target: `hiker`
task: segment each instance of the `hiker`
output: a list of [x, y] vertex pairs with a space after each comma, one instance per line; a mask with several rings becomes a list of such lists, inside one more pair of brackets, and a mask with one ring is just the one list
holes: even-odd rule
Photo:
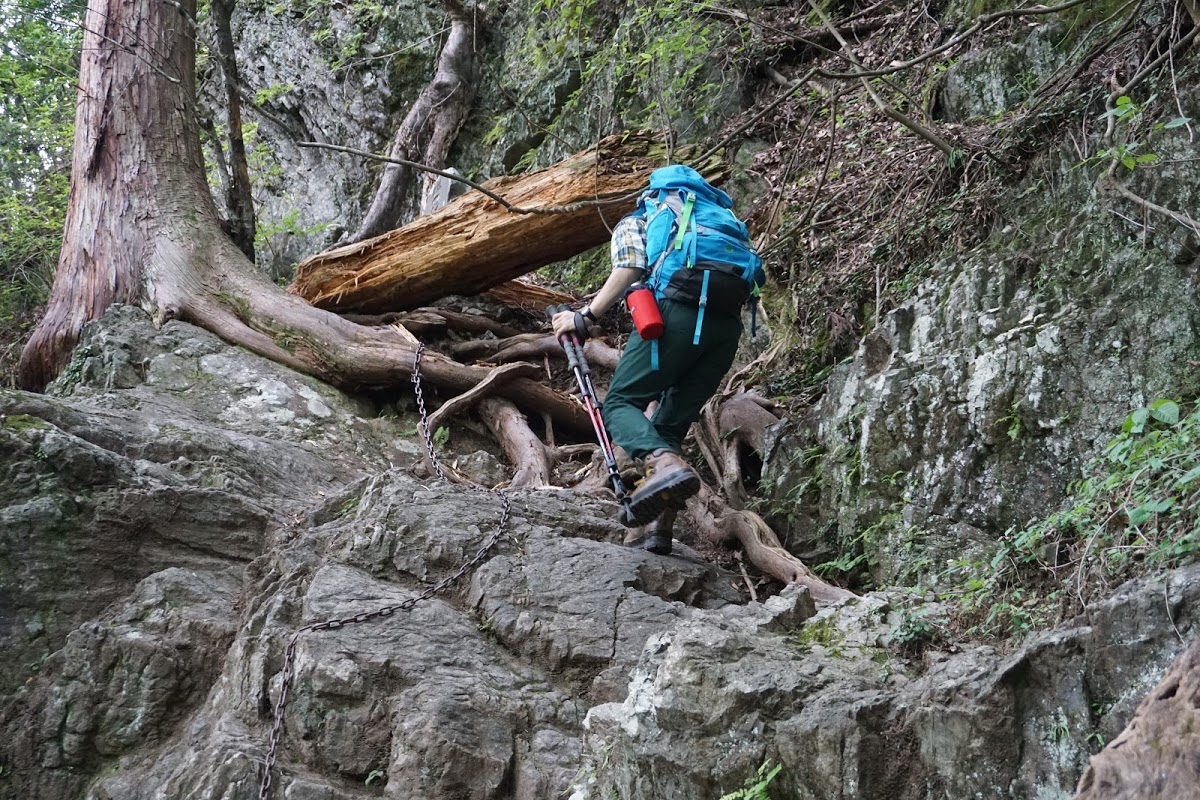
[[[636, 324], [611, 380], [602, 408], [603, 421], [614, 442], [644, 466], [645, 478], [631, 496], [621, 522], [635, 529], [624, 542], [663, 555], [671, 553], [673, 526], [677, 513], [700, 488], [699, 474], [681, 457], [683, 439], [733, 363], [742, 329], [741, 310], [764, 282], [761, 262], [750, 245], [744, 224], [733, 215], [731, 198], [688, 167], [677, 165], [656, 170], [637, 210], [614, 226], [610, 246], [612, 272], [595, 296], [579, 311], [561, 311], [551, 318], [555, 334], [577, 333], [586, 339], [587, 329], [643, 280], [661, 314], [661, 333], [639, 325], [648, 291], [627, 297]], [[652, 402], [659, 403], [649, 419], [644, 413]]]

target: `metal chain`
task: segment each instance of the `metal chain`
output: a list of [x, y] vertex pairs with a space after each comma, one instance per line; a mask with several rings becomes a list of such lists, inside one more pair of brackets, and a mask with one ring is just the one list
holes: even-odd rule
[[420, 420], [419, 429], [423, 436], [427, 454], [435, 472], [439, 479], [447, 480], [435, 451], [435, 446], [432, 438], [433, 432], [429, 430], [428, 420], [420, 375], [420, 362], [424, 347], [423, 342], [418, 342], [411, 379], [419, 412]]
[[[416, 605], [437, 595], [456, 583], [485, 559], [505, 532], [511, 512], [511, 505], [507, 495], [499, 490], [482, 488], [477, 490], [497, 497], [501, 500], [502, 511], [496, 529], [470, 560], [466, 561], [454, 572], [420, 594], [395, 605], [389, 605], [370, 611], [309, 624], [295, 631], [290, 638], [284, 654], [280, 692], [274, 708], [274, 715], [259, 793], [259, 800], [269, 800], [274, 769], [282, 736], [284, 715], [294, 674], [295, 654], [298, 639], [304, 633], [339, 629], [345, 626], [393, 616], [397, 612], [411, 611]], [[440, 479], [446, 480], [429, 431], [420, 377], [420, 363], [424, 347], [423, 343], [418, 343], [413, 366], [412, 379], [421, 421], [419, 426], [425, 440], [426, 450], [435, 472]]]

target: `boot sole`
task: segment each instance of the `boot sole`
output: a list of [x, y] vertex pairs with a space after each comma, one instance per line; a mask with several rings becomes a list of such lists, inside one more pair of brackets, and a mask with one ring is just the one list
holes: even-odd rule
[[627, 527], [635, 527], [649, 523], [669, 508], [680, 510], [686, 509], [686, 501], [700, 490], [700, 477], [693, 472], [680, 471], [653, 487], [653, 492], [642, 490], [633, 494], [628, 505], [621, 510], [620, 522]]
[[672, 551], [672, 537], [668, 536], [648, 536], [645, 541], [644, 548], [647, 551], [659, 555], [669, 555]]
[[624, 547], [639, 549], [643, 549], [651, 553], [658, 555], [669, 555], [672, 551], [672, 537], [668, 536], [663, 536], [647, 535], [632, 541], [623, 542]]

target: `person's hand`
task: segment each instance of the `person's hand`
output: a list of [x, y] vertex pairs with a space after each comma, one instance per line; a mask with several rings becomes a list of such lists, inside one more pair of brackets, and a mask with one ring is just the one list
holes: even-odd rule
[[565, 334], [569, 333], [573, 334], [577, 333], [575, 322], [576, 311], [572, 310], [566, 310], [556, 313], [551, 319], [553, 330], [556, 337], [560, 337]]

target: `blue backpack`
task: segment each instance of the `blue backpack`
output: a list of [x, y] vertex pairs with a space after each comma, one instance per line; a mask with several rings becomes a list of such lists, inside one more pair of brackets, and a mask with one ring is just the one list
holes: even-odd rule
[[[756, 300], [765, 278], [761, 259], [754, 250], [745, 224], [734, 215], [730, 195], [708, 183], [696, 170], [681, 164], [655, 169], [650, 176], [649, 188], [641, 197], [633, 214], [645, 219], [647, 261], [650, 272], [649, 284], [658, 300], [667, 299], [699, 307], [693, 344], [699, 344], [705, 309], [736, 313], [752, 299]], [[752, 334], [754, 327], [755, 302], [752, 307]]]

